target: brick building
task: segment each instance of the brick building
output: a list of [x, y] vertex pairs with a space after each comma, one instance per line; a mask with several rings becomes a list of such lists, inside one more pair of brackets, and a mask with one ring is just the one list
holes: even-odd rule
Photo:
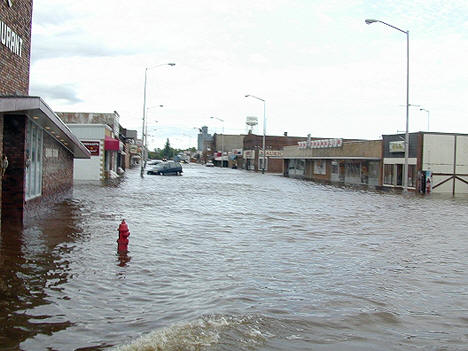
[[283, 147], [291, 145], [297, 145], [298, 142], [307, 140], [307, 137], [295, 137], [287, 136], [287, 132], [282, 136], [265, 136], [265, 157], [263, 157], [263, 136], [250, 133], [245, 136], [243, 144], [243, 155], [242, 168], [257, 171], [263, 169], [263, 159], [265, 159], [265, 171], [276, 173], [283, 173], [283, 161], [278, 157], [281, 157], [283, 153]]
[[0, 201], [1, 205], [0, 214], [2, 229], [7, 225], [22, 225], [24, 219], [41, 212], [51, 201], [55, 201], [69, 191], [72, 186], [73, 158], [89, 158], [89, 152], [79, 141], [41, 98], [29, 96], [29, 78], [32, 12], [32, 0], [16, 0], [14, 1], [0, 1], [0, 161]]

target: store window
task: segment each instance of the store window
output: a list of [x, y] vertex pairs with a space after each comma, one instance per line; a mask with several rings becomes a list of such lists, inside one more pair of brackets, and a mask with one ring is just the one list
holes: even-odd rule
[[358, 161], [348, 161], [350, 162], [346, 162], [345, 168], [346, 176], [346, 183], [353, 184], [360, 184], [361, 182], [361, 163]]
[[296, 160], [296, 176], [302, 176], [304, 175], [305, 165], [305, 160], [301, 159], [297, 159], [299, 160]]
[[326, 175], [326, 161], [322, 160], [315, 160], [314, 163], [314, 174], [321, 175]]
[[[268, 168], [268, 159], [266, 156], [265, 159], [262, 157], [259, 157], [258, 161], [259, 166], [259, 170], [262, 170], [264, 168], [266, 171]], [[263, 161], [265, 160], [265, 167], [263, 167]]]
[[42, 146], [43, 134], [42, 129], [32, 122], [29, 119], [27, 123], [26, 146], [26, 180], [25, 184], [26, 200], [39, 196], [42, 191]]
[[295, 168], [296, 160], [292, 159], [290, 160], [289, 161], [288, 170], [288, 174], [291, 176], [295, 176], [296, 173]]
[[393, 185], [394, 166], [393, 164], [385, 164], [384, 167], [384, 184], [387, 185]]
[[416, 185], [416, 166], [414, 165], [408, 165], [408, 187], [415, 187]]

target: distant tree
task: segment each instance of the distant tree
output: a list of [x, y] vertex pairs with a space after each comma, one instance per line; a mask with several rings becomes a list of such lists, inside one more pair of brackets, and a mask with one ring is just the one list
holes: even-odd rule
[[174, 149], [171, 148], [169, 139], [168, 137], [165, 146], [163, 150], [163, 156], [167, 159], [169, 159], [173, 157], [174, 155]]

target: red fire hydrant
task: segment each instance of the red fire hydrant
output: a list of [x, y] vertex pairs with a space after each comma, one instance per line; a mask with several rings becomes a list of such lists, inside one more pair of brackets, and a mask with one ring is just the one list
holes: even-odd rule
[[118, 253], [127, 253], [128, 251], [128, 245], [129, 241], [128, 238], [130, 234], [129, 229], [128, 231], [128, 226], [125, 221], [126, 220], [122, 220], [121, 224], [119, 226], [119, 230], [118, 228], [119, 233], [119, 237], [117, 241], [118, 245]]

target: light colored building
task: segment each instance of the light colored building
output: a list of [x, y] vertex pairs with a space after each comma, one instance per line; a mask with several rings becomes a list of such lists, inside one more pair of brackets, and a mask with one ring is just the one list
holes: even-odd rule
[[[418, 132], [409, 134], [408, 177], [408, 189], [423, 193], [430, 192], [439, 193], [468, 194], [468, 134], [425, 132]], [[404, 134], [396, 134], [394, 135], [383, 135], [383, 186], [387, 188], [401, 189], [403, 184], [405, 156], [404, 151]]]
[[123, 151], [123, 143], [113, 137], [111, 128], [105, 124], [70, 124], [68, 127], [88, 149], [92, 157], [88, 160], [75, 160], [74, 169], [74, 180], [102, 180], [108, 178], [116, 177], [118, 170], [117, 164], [119, 152]]
[[381, 176], [382, 140], [348, 140], [339, 138], [329, 139], [310, 138], [305, 141], [300, 141], [297, 145], [284, 147], [283, 152], [284, 168], [283, 172], [285, 176], [312, 180], [320, 182], [350, 185], [377, 187], [381, 185]]
[[[125, 169], [125, 160], [126, 154], [124, 144], [120, 139], [120, 132], [121, 128], [119, 122], [120, 115], [115, 111], [112, 113], [94, 113], [72, 112], [58, 112], [57, 114], [90, 150], [92, 154], [90, 162], [76, 162], [75, 180], [99, 180], [117, 177], [119, 172], [119, 168]], [[99, 166], [99, 178], [96, 179], [97, 172], [96, 168], [98, 156], [102, 162]], [[91, 166], [94, 172], [87, 172], [86, 167]], [[121, 136], [124, 140], [126, 136]], [[95, 154], [97, 151], [99, 155]]]

